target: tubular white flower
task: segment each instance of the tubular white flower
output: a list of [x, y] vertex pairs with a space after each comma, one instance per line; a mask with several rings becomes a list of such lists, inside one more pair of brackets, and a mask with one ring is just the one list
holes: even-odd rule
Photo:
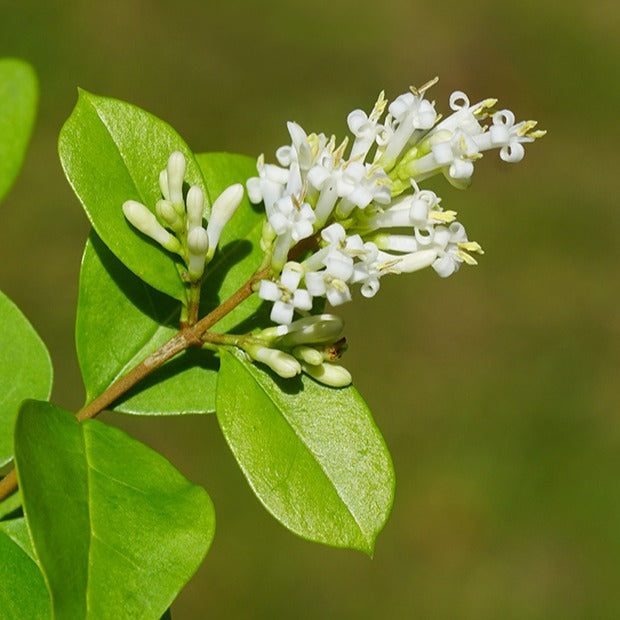
[[419, 250], [406, 254], [395, 257], [390, 261], [386, 261], [383, 266], [385, 271], [396, 274], [411, 273], [418, 271], [433, 265], [437, 258], [437, 251], [433, 249], [429, 250]]
[[273, 205], [283, 194], [289, 178], [289, 170], [272, 164], [265, 164], [263, 154], [257, 159], [257, 170], [260, 176], [247, 179], [246, 186], [250, 201], [255, 204], [264, 202], [267, 212], [271, 209]]
[[179, 253], [181, 250], [180, 242], [166, 230], [157, 220], [155, 216], [145, 205], [133, 200], [128, 200], [121, 206], [125, 217], [131, 224], [141, 232], [156, 241], [166, 249], [173, 252]]
[[225, 189], [218, 197], [212, 205], [211, 214], [206, 231], [209, 238], [209, 256], [213, 255], [218, 243], [223, 229], [233, 216], [242, 200], [244, 192], [242, 184], [234, 184]]
[[290, 262], [285, 265], [278, 283], [268, 280], [261, 280], [258, 293], [259, 297], [265, 300], [274, 302], [270, 315], [271, 320], [280, 324], [291, 324], [295, 310], [308, 311], [312, 309], [312, 296], [307, 290], [298, 288], [303, 274], [303, 267], [297, 263]]
[[415, 95], [412, 91], [399, 96], [389, 105], [389, 112], [393, 120], [393, 131], [383, 148], [383, 152], [379, 161], [388, 168], [395, 162], [406, 146], [413, 139], [415, 130], [425, 131], [433, 127], [437, 119], [437, 115], [434, 109], [433, 104], [424, 98], [423, 93], [431, 84], [423, 86]]
[[315, 214], [310, 204], [305, 202], [301, 203], [293, 196], [285, 196], [275, 203], [271, 212], [268, 216], [269, 222], [278, 237], [273, 251], [272, 262], [274, 268], [279, 269], [286, 260], [290, 248], [299, 241], [312, 235], [315, 218]]
[[183, 183], [186, 171], [186, 161], [184, 155], [179, 151], [175, 151], [170, 155], [167, 166], [167, 176], [169, 195], [171, 203], [183, 203]]
[[521, 144], [533, 142], [537, 138], [542, 137], [547, 132], [541, 131], [532, 131], [537, 124], [535, 121], [525, 121], [515, 124], [515, 116], [509, 109], [497, 111], [493, 116], [493, 123], [485, 133], [474, 137], [480, 151], [499, 147], [500, 158], [504, 161], [514, 163], [521, 161], [524, 155], [524, 148]]
[[389, 203], [391, 196], [391, 181], [383, 169], [371, 164], [363, 164], [354, 161], [348, 164], [344, 170], [340, 182], [339, 193], [343, 198], [337, 207], [337, 214], [341, 217], [347, 217], [356, 206], [363, 209], [373, 201], [383, 205]]
[[448, 227], [438, 226], [433, 237], [432, 248], [436, 250], [437, 254], [437, 258], [432, 265], [433, 269], [442, 277], [447, 277], [459, 270], [461, 263], [465, 262], [470, 265], [474, 265], [478, 263], [470, 253], [484, 254], [478, 242], [469, 242], [464, 227], [458, 222], [454, 222]]
[[369, 116], [363, 111], [358, 109], [351, 112], [347, 118], [347, 123], [350, 131], [355, 136], [355, 140], [351, 148], [350, 158], [364, 161], [370, 149], [376, 140], [385, 130], [384, 126], [378, 122], [384, 111], [387, 103], [384, 92], [382, 90]]

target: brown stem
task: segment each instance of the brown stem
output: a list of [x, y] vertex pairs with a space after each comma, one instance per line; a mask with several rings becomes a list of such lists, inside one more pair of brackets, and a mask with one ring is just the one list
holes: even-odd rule
[[[184, 328], [154, 352], [111, 385], [100, 395], [76, 414], [77, 419], [81, 421], [95, 417], [146, 376], [176, 355], [191, 346], [200, 346], [202, 342], [202, 335], [253, 293], [253, 284], [267, 275], [270, 268], [268, 267], [256, 273], [237, 291], [219, 306], [195, 324]], [[17, 488], [17, 479], [15, 470], [11, 470], [0, 482], [0, 502]]]
[[6, 476], [0, 480], [0, 500], [5, 498], [17, 488], [17, 478], [15, 469], [12, 469]]

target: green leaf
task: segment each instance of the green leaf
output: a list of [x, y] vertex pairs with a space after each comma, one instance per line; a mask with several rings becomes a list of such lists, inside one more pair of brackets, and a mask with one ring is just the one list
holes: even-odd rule
[[0, 201], [6, 195], [13, 183], [21, 167], [29, 140], [36, 115], [37, 95], [37, 82], [36, 75], [30, 66], [19, 59], [0, 59]]
[[0, 466], [9, 462], [13, 454], [13, 429], [20, 403], [27, 398], [46, 399], [50, 396], [52, 384], [52, 366], [49, 354], [44, 344], [32, 326], [13, 302], [0, 291]]
[[43, 577], [33, 557], [25, 521], [21, 519], [16, 519], [12, 521], [0, 522], [0, 607], [2, 618], [11, 619], [18, 619], [25, 618], [34, 620], [50, 618], [50, 601]]
[[208, 195], [200, 169], [189, 148], [182, 139], [169, 125], [138, 107], [115, 99], [96, 96], [80, 90], [78, 101], [71, 115], [62, 128], [59, 138], [59, 153], [65, 174], [99, 236], [118, 258], [135, 274], [156, 289], [182, 301], [186, 300], [186, 288], [180, 277], [181, 263], [176, 256], [163, 250], [157, 243], [139, 233], [126, 221], [121, 208], [125, 201], [131, 199], [141, 202], [154, 212], [155, 204], [161, 197], [159, 186], [159, 173], [165, 167], [170, 154], [176, 150], [183, 152], [187, 161], [186, 179], [190, 185], [199, 185]]
[[49, 403], [28, 400], [20, 409], [15, 432], [16, 463], [25, 514], [35, 550], [49, 590], [55, 619], [96, 618], [159, 618], [199, 566], [211, 543], [214, 531], [214, 514], [211, 501], [203, 489], [187, 481], [165, 458], [121, 431], [92, 419], [80, 424], [72, 414]]
[[387, 520], [393, 500], [394, 476], [390, 455], [365, 403], [355, 388], [333, 389], [317, 383], [305, 375], [296, 379], [283, 380], [249, 362], [241, 352], [222, 352], [217, 392], [217, 417], [228, 444], [255, 493], [270, 513], [289, 529], [307, 539], [339, 547], [355, 548], [372, 554], [375, 539]]
[[[128, 270], [110, 251], [93, 232], [86, 245], [81, 267], [76, 329], [76, 344], [79, 362], [87, 393], [87, 402], [91, 402], [117, 379], [172, 337], [178, 332], [179, 303], [150, 287]], [[156, 415], [166, 415], [213, 412], [215, 407], [215, 391], [217, 360], [211, 352], [192, 350], [183, 353], [154, 372], [113, 405], [114, 410], [126, 413]]]
[[0, 521], [12, 518], [20, 510], [21, 506], [21, 495], [18, 489], [4, 499], [0, 501]]
[[[77, 352], [89, 403], [117, 379], [172, 337], [178, 330], [178, 304], [150, 287], [129, 271], [106, 247], [96, 235], [92, 234], [87, 244], [82, 263], [76, 329]], [[170, 415], [190, 413], [212, 413], [215, 409], [216, 377], [218, 362], [211, 352], [193, 350], [185, 352], [155, 371], [115, 404], [113, 410], [130, 414]], [[262, 258], [259, 242], [264, 217], [245, 198], [223, 233], [218, 252], [212, 262], [203, 286], [202, 315], [207, 314], [244, 284], [255, 271]], [[197, 156], [213, 196], [234, 183], [245, 182], [255, 169], [254, 161], [246, 156], [212, 153]], [[219, 332], [234, 326], [248, 332], [265, 313], [255, 315], [262, 301], [254, 294], [215, 326]]]
[[36, 559], [28, 531], [26, 522], [24, 517], [9, 519], [11, 520], [0, 521], [0, 532], [3, 532], [10, 538], [32, 559], [36, 561]]

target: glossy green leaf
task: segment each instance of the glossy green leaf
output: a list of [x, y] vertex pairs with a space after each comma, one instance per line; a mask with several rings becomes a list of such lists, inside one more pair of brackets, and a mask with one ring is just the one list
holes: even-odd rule
[[63, 619], [112, 617], [116, 619], [160, 618], [200, 564], [210, 546], [214, 531], [214, 514], [211, 501], [203, 489], [187, 481], [165, 458], [121, 431], [92, 419], [79, 424], [72, 414], [49, 403], [28, 400], [20, 409], [15, 432], [15, 457], [25, 513], [35, 550], [49, 589], [55, 618]]
[[[87, 243], [82, 262], [76, 326], [76, 344], [79, 362], [87, 393], [87, 402], [92, 401], [117, 379], [176, 334], [178, 330], [180, 304], [146, 284], [127, 269], [93, 232]], [[210, 351], [189, 350], [155, 371], [115, 404], [113, 410], [127, 413], [157, 415], [195, 413], [206, 413], [214, 411], [217, 361]]]
[[37, 95], [37, 81], [36, 76], [30, 65], [20, 60], [7, 58], [0, 60], [0, 201], [6, 195], [13, 183], [21, 167], [29, 140], [36, 115]]
[[[147, 285], [127, 269], [106, 247], [94, 233], [87, 244], [82, 263], [76, 330], [77, 352], [89, 402], [101, 393], [115, 380], [171, 338], [178, 330], [179, 304]], [[113, 410], [132, 414], [169, 415], [191, 413], [212, 413], [215, 409], [216, 376], [218, 361], [210, 351], [187, 351], [154, 372], [114, 405]], [[262, 257], [258, 244], [263, 222], [261, 212], [253, 209], [246, 197], [242, 202], [235, 215], [224, 230], [218, 251], [203, 284], [202, 314], [206, 314], [234, 292], [253, 274]], [[255, 168], [253, 160], [244, 156], [216, 153], [197, 156], [212, 195], [217, 195], [232, 183], [245, 182]], [[260, 300], [254, 294], [213, 328], [219, 331], [236, 326], [246, 332], [253, 324], [251, 318], [260, 306]]]
[[28, 531], [26, 522], [24, 517], [19, 517], [10, 520], [0, 521], [0, 532], [4, 533], [10, 538], [32, 559], [36, 561], [36, 559]]
[[11, 521], [0, 522], [0, 617], [9, 620], [19, 620], [23, 618], [29, 620], [50, 619], [50, 601], [43, 577], [33, 556], [26, 525], [24, 519], [16, 519]]
[[125, 201], [131, 199], [141, 202], [154, 212], [156, 201], [160, 199], [159, 176], [171, 153], [176, 150], [183, 152], [187, 161], [186, 179], [190, 185], [199, 185], [208, 195], [200, 169], [187, 145], [169, 125], [138, 107], [115, 99], [96, 96], [81, 90], [78, 101], [71, 115], [61, 130], [59, 138], [59, 153], [65, 174], [99, 236], [118, 258], [140, 278], [158, 290], [180, 300], [185, 300], [185, 286], [180, 277], [181, 264], [174, 255], [165, 251], [156, 243], [138, 232], [126, 221], [121, 208]]
[[[236, 292], [256, 272], [264, 256], [259, 243], [265, 218], [262, 206], [255, 206], [250, 203], [246, 194], [237, 211], [222, 233], [217, 253], [209, 265], [202, 288], [202, 299], [201, 310], [204, 315]], [[210, 194], [214, 199], [227, 187], [235, 183], [245, 184], [247, 179], [257, 174], [255, 159], [242, 155], [223, 153], [207, 153], [196, 156], [203, 172]], [[242, 331], [239, 326], [243, 323], [243, 329], [247, 331], [256, 325], [256, 321], [248, 321], [259, 309], [262, 303], [257, 295], [253, 295], [216, 325], [213, 330], [220, 332]], [[266, 317], [266, 312], [261, 312], [260, 318]]]
[[223, 352], [217, 390], [217, 418], [229, 445], [256, 495], [269, 511], [289, 529], [307, 539], [339, 547], [355, 548], [372, 554], [375, 539], [387, 520], [393, 500], [394, 474], [389, 452], [367, 406], [355, 388], [333, 389], [317, 383], [305, 375], [295, 379], [283, 380], [251, 363], [239, 352]]
[[17, 514], [19, 514], [21, 506], [21, 495], [18, 489], [4, 499], [0, 501], [0, 521], [12, 518]]
[[13, 302], [0, 291], [0, 467], [10, 461], [13, 454], [13, 429], [20, 403], [27, 398], [48, 399], [51, 392], [52, 382], [52, 367], [49, 354], [44, 344], [32, 326]]

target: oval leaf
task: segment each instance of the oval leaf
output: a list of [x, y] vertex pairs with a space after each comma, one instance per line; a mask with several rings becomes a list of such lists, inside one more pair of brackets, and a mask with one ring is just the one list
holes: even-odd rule
[[50, 601], [43, 577], [32, 555], [27, 529], [24, 519], [17, 519], [0, 523], [0, 608], [3, 618], [25, 618], [36, 620], [50, 618]]
[[[76, 345], [79, 363], [87, 393], [87, 402], [92, 401], [120, 377], [172, 337], [178, 332], [179, 303], [152, 288], [129, 271], [110, 251], [93, 232], [86, 245], [81, 267], [76, 329]], [[191, 350], [184, 353], [155, 371], [126, 395], [114, 404], [113, 410], [126, 413], [156, 415], [170, 415], [192, 413], [208, 413], [214, 411], [217, 361], [211, 352]]]
[[211, 543], [214, 531], [214, 514], [211, 501], [203, 489], [187, 481], [165, 458], [121, 431], [92, 419], [80, 424], [72, 414], [49, 403], [28, 400], [20, 409], [15, 432], [16, 463], [24, 510], [36, 553], [50, 591], [55, 618], [159, 618], [199, 566]]
[[36, 113], [37, 97], [37, 81], [36, 76], [30, 65], [20, 60], [14, 59], [0, 59], [0, 201], [6, 195], [13, 183], [21, 167], [33, 126]]
[[139, 233], [126, 221], [121, 208], [125, 201], [131, 199], [141, 202], [154, 212], [155, 204], [161, 197], [158, 179], [171, 153], [177, 150], [183, 152], [187, 161], [186, 180], [192, 185], [199, 185], [208, 195], [200, 169], [189, 148], [182, 139], [169, 125], [138, 107], [115, 99], [96, 96], [81, 90], [78, 101], [71, 115], [62, 128], [59, 138], [59, 154], [65, 174], [99, 236], [118, 258], [136, 275], [155, 288], [181, 301], [186, 300], [186, 288], [180, 277], [181, 264], [174, 255], [165, 251], [158, 244]]
[[222, 352], [217, 392], [217, 417], [228, 444], [258, 498], [279, 521], [294, 532], [307, 539], [339, 547], [355, 548], [371, 554], [376, 537], [386, 521], [393, 501], [394, 473], [389, 452], [367, 406], [355, 388], [333, 389], [319, 384], [306, 376], [293, 380], [282, 380], [252, 364], [239, 352]]
[[13, 432], [14, 424], [21, 402], [27, 398], [46, 399], [50, 396], [52, 384], [52, 366], [49, 354], [44, 344], [32, 326], [13, 302], [0, 291], [0, 466], [9, 462], [13, 454]]

